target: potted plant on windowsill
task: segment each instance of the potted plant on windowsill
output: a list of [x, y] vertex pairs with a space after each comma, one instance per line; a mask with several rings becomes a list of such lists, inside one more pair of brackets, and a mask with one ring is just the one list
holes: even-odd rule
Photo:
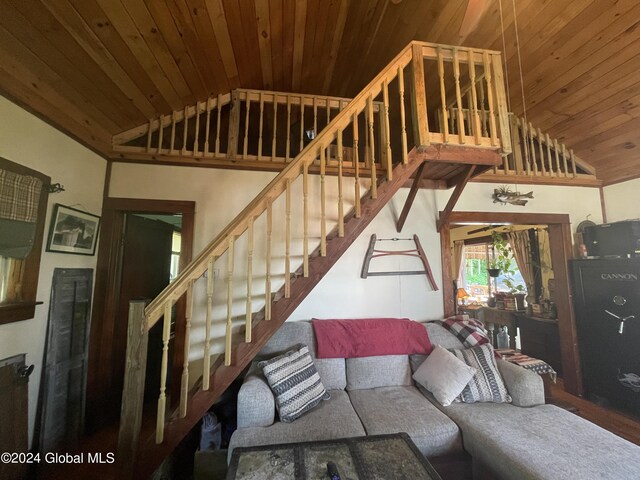
[[[503, 293], [503, 296], [515, 298], [517, 310], [524, 310], [524, 301], [526, 294], [526, 289], [521, 285], [516, 283], [515, 276], [516, 272], [515, 267], [515, 260], [507, 241], [502, 233], [494, 231], [492, 236], [494, 251], [494, 257], [489, 264], [489, 276], [498, 277], [501, 273], [503, 277], [502, 282], [509, 290], [507, 293]], [[494, 276], [495, 270], [499, 272]]]

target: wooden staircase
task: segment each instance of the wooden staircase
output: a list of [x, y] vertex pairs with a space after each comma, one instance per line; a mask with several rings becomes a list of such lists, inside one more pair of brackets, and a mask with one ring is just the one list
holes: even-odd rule
[[[273, 92], [236, 91], [158, 119], [114, 138], [114, 159], [216, 166], [224, 164], [248, 168], [276, 169], [280, 172], [246, 208], [199, 254], [161, 294], [148, 305], [132, 301], [129, 313], [127, 358], [118, 441], [117, 464], [95, 478], [148, 477], [186, 435], [366, 227], [393, 196], [414, 175], [413, 190], [425, 179], [455, 188], [456, 199], [469, 179], [501, 164], [501, 155], [512, 151], [499, 52], [413, 42], [403, 49], [354, 99], [316, 98]], [[449, 81], [460, 89], [460, 75], [446, 76], [443, 66], [450, 64], [459, 72], [460, 64], [483, 72], [493, 120], [483, 132], [476, 122], [472, 135], [447, 135], [434, 129], [436, 110], [426, 103], [427, 84], [433, 76], [444, 97]], [[167, 383], [171, 316], [178, 303], [186, 305], [185, 346], [179, 399], [169, 399]], [[163, 350], [157, 411], [144, 410], [143, 400], [148, 332], [159, 321], [163, 326]], [[196, 382], [192, 381], [194, 358], [203, 358], [203, 373]], [[285, 124], [286, 137], [278, 137], [277, 123]], [[269, 120], [264, 115], [269, 99], [273, 114]], [[299, 107], [297, 121], [292, 113], [296, 101]], [[284, 250], [274, 255], [274, 245]], [[327, 113], [320, 116], [323, 103]]]

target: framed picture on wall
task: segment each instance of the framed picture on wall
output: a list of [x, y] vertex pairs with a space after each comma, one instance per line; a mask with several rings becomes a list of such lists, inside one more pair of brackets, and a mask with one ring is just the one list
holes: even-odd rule
[[56, 204], [52, 216], [47, 244], [46, 251], [84, 255], [94, 255], [97, 243], [100, 220], [101, 217], [85, 212], [60, 204]]

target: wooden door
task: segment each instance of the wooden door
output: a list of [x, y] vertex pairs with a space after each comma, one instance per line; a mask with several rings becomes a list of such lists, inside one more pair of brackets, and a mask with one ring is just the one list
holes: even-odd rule
[[[8, 452], [25, 453], [28, 449], [28, 377], [32, 369], [25, 369], [25, 355], [21, 354], [0, 361], [0, 453]], [[6, 463], [4, 461], [0, 463], [0, 478], [8, 480], [18, 480], [24, 477], [27, 465], [18, 463]]]
[[87, 370], [89, 319], [93, 278], [93, 269], [54, 269], [45, 354], [42, 394], [43, 398], [42, 403], [43, 407], [40, 428], [39, 451], [48, 452], [72, 447], [83, 433], [84, 425], [85, 387]]
[[[133, 300], [152, 300], [168, 285], [170, 277], [171, 246], [174, 229], [167, 223], [142, 217], [134, 214], [127, 214], [123, 239], [120, 290], [114, 328], [116, 340], [114, 344], [110, 392], [117, 392], [109, 401], [108, 409], [112, 420], [119, 418], [125, 366], [129, 302]], [[148, 372], [145, 391], [149, 392], [146, 396], [151, 396], [156, 383], [158, 388], [154, 393], [156, 399], [159, 392], [159, 362], [162, 347], [160, 326], [162, 322], [158, 322], [149, 335], [147, 367]]]

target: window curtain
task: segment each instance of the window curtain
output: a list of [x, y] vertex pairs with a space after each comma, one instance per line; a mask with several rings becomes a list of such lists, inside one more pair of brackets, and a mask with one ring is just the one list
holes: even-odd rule
[[454, 245], [452, 251], [453, 255], [452, 262], [452, 270], [453, 278], [457, 281], [457, 285], [464, 288], [463, 284], [465, 281], [463, 273], [464, 271], [464, 263], [463, 259], [464, 255], [464, 241], [454, 241]]
[[18, 259], [23, 259], [28, 256], [33, 246], [38, 215], [38, 206], [43, 185], [41, 180], [35, 177], [16, 173], [8, 170], [0, 169], [0, 256]]
[[527, 230], [520, 230], [506, 233], [507, 239], [513, 253], [518, 268], [525, 282], [527, 290], [527, 303], [534, 303], [533, 293], [535, 289], [535, 285], [534, 270], [531, 264], [531, 245], [529, 239], [529, 235]]

